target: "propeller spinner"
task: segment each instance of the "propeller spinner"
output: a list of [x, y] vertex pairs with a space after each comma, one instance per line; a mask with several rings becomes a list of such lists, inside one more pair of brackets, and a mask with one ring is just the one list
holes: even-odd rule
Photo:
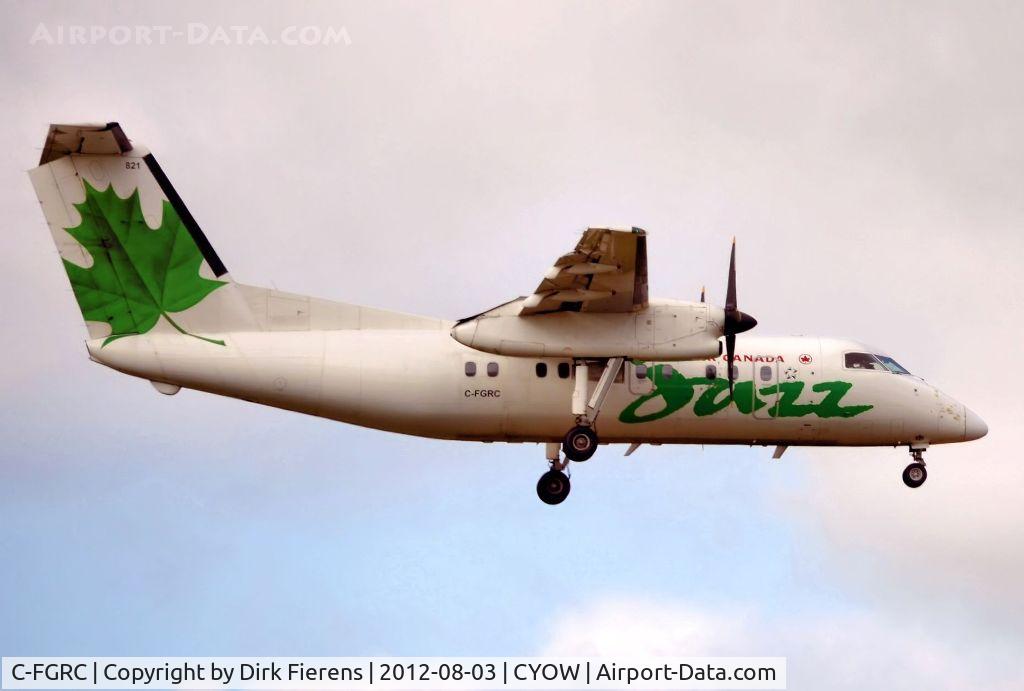
[[757, 323], [757, 319], [737, 309], [736, 284], [736, 245], [734, 237], [732, 245], [728, 276], [726, 302], [724, 310], [725, 314], [723, 332], [725, 338], [729, 389], [732, 397], [734, 385], [734, 373], [733, 362], [735, 353], [736, 335], [752, 329]]

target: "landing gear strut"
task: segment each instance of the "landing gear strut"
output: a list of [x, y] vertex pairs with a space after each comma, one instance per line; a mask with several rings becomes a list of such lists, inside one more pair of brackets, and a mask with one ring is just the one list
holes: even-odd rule
[[570, 481], [565, 471], [570, 461], [582, 462], [591, 458], [597, 450], [599, 439], [594, 427], [595, 422], [611, 386], [622, 368], [625, 358], [616, 357], [596, 361], [595, 365], [604, 367], [592, 395], [588, 390], [590, 361], [582, 360], [574, 361], [575, 379], [572, 397], [572, 412], [576, 420], [576, 425], [568, 431], [561, 444], [556, 442], [546, 443], [546, 454], [550, 467], [549, 471], [542, 475], [537, 485], [537, 494], [542, 501], [552, 505], [561, 503], [569, 495]]
[[572, 412], [576, 419], [576, 424], [566, 435], [563, 441], [562, 449], [568, 459], [582, 463], [592, 457], [597, 448], [599, 441], [594, 425], [609, 391], [624, 363], [624, 357], [617, 357], [597, 362], [604, 367], [592, 395], [588, 390], [590, 362], [582, 360], [574, 362], [575, 379], [572, 397]]
[[923, 456], [924, 448], [911, 448], [910, 452], [914, 462], [908, 465], [903, 472], [902, 478], [904, 483], [911, 488], [917, 488], [924, 484], [927, 478], [927, 472]]

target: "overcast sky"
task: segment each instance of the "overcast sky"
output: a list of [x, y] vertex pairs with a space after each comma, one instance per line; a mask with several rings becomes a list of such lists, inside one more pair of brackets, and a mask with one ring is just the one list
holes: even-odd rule
[[[590, 3], [157, 4], [4, 3], [0, 39], [0, 113], [5, 133], [0, 178], [8, 241], [0, 261], [5, 328], [0, 334], [0, 655], [267, 655], [638, 653], [788, 655], [791, 689], [1021, 688], [1024, 639], [1024, 474], [1016, 441], [1021, 418], [1021, 273], [1024, 221], [1024, 6], [1018, 3]], [[190, 392], [171, 397], [87, 361], [81, 319], [25, 171], [36, 165], [48, 122], [112, 121], [153, 150], [237, 281], [393, 309], [458, 319], [526, 292], [587, 225], [632, 224], [649, 230], [651, 295], [693, 299], [705, 283], [712, 300], [722, 300], [730, 237], [739, 238], [739, 306], [759, 318], [758, 333], [850, 336], [876, 345], [980, 414], [991, 428], [983, 441], [931, 449], [927, 486], [911, 492], [900, 481], [905, 449], [791, 450], [776, 464], [764, 448], [644, 448], [626, 460], [611, 446], [575, 472], [571, 499], [554, 509], [538, 502], [533, 487], [544, 466], [541, 446], [426, 442]], [[246, 25], [277, 38], [286, 26], [344, 27], [348, 40], [328, 46], [63, 43], [31, 38], [69, 26], [189, 26]]]

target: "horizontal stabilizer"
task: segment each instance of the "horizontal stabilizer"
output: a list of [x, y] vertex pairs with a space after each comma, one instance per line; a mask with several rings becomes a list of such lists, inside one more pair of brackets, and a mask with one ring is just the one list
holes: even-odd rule
[[91, 155], [119, 155], [132, 151], [132, 146], [118, 123], [109, 123], [101, 125], [96, 124], [64, 125], [51, 125], [43, 149], [39, 165], [44, 165], [52, 161], [72, 154]]

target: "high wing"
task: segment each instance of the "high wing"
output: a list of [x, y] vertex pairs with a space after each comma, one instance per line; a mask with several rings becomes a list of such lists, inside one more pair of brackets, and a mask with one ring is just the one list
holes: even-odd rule
[[626, 313], [644, 309], [648, 303], [648, 287], [646, 241], [646, 231], [635, 227], [629, 230], [598, 228], [588, 228], [573, 251], [560, 257], [546, 275], [534, 292], [523, 301], [519, 316], [565, 311], [604, 313]]

